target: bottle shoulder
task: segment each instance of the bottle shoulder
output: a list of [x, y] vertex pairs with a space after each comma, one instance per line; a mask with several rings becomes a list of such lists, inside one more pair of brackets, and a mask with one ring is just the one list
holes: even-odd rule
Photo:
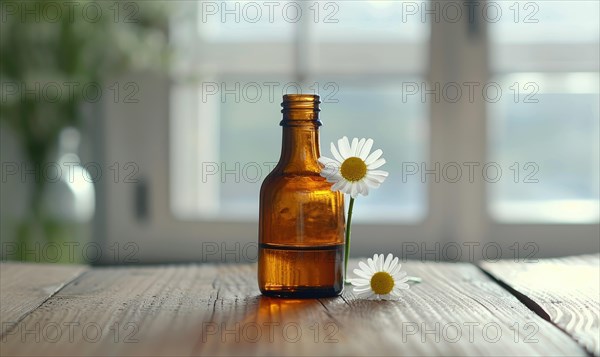
[[325, 178], [321, 176], [319, 172], [308, 170], [302, 171], [294, 170], [290, 170], [280, 169], [276, 168], [267, 175], [263, 181], [263, 184], [267, 183], [276, 182], [297, 182], [301, 181], [322, 182], [326, 182]]
[[277, 191], [282, 189], [304, 191], [317, 191], [330, 190], [332, 184], [329, 182], [317, 172], [310, 171], [300, 172], [287, 172], [283, 170], [274, 170], [265, 178], [262, 184], [261, 189], [262, 192], [271, 191]]

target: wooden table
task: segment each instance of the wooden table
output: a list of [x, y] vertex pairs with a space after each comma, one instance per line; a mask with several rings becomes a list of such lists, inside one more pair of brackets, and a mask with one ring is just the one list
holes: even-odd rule
[[94, 356], [117, 355], [147, 356], [152, 355], [429, 355], [557, 355], [580, 356], [600, 354], [599, 331], [599, 254], [526, 263], [507, 261], [479, 264], [406, 262], [403, 267], [409, 274], [421, 277], [424, 282], [412, 286], [399, 301], [374, 301], [356, 300], [349, 287], [341, 297], [321, 299], [280, 299], [261, 296], [256, 286], [256, 265], [176, 265], [133, 267], [97, 267], [7, 263], [0, 264], [0, 307], [1, 333], [0, 354], [29, 356], [44, 355]]

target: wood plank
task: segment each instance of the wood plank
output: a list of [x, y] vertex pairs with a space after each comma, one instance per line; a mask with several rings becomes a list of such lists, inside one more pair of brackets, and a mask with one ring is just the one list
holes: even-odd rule
[[86, 271], [87, 267], [75, 265], [32, 264], [12, 262], [10, 263], [0, 263], [0, 336], [4, 335], [9, 329], [38, 307], [68, 283]]
[[[365, 354], [375, 350], [384, 339], [388, 344], [386, 354], [427, 355], [570, 355], [585, 355], [584, 351], [560, 331], [536, 315], [479, 270], [469, 264], [407, 262], [403, 267], [410, 275], [422, 277], [423, 282], [411, 287], [398, 303], [357, 300], [350, 294], [345, 295], [345, 301], [331, 300], [326, 305], [330, 313], [344, 326], [351, 324], [360, 325], [360, 329], [354, 330], [355, 338], [361, 341], [361, 351]], [[454, 331], [460, 331], [463, 335], [457, 335]]]
[[599, 356], [600, 352], [600, 254], [551, 259], [546, 259], [530, 262], [522, 262], [506, 261], [481, 263], [482, 268], [497, 279], [518, 292], [525, 304], [536, 310], [541, 311], [541, 315], [569, 334], [590, 353]]
[[123, 267], [95, 268], [74, 281], [20, 322], [18, 329], [7, 335], [1, 343], [3, 354], [29, 356], [99, 356], [122, 355], [136, 356], [161, 355], [190, 355], [197, 337], [189, 335], [200, 321], [208, 321], [218, 298], [218, 289], [212, 286], [218, 274], [215, 266], [163, 266], [159, 267]]
[[[424, 282], [407, 291], [400, 301], [390, 302], [356, 300], [349, 288], [342, 297], [325, 299], [275, 299], [261, 296], [256, 285], [256, 265], [204, 265], [145, 267], [96, 268], [72, 282], [23, 320], [19, 329], [10, 334], [0, 343], [5, 355], [61, 355], [74, 356], [97, 355], [324, 355], [494, 355], [585, 355], [584, 350], [561, 331], [529, 310], [476, 267], [468, 264], [443, 264], [412, 262], [405, 264], [411, 274], [422, 277]], [[22, 334], [37, 325], [41, 326], [38, 341], [35, 333]], [[68, 326], [73, 326], [73, 333], [68, 334]]]

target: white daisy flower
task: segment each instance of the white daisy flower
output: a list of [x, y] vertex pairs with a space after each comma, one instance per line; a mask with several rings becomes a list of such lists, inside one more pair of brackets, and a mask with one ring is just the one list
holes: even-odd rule
[[353, 273], [360, 277], [351, 280], [351, 284], [354, 286], [353, 291], [359, 298], [372, 298], [388, 300], [400, 297], [400, 291], [404, 289], [409, 289], [407, 272], [401, 271], [401, 265], [398, 258], [389, 253], [385, 260], [383, 254], [378, 255], [376, 253], [373, 258], [369, 258], [366, 263], [362, 261], [359, 262], [360, 269], [354, 269]]
[[380, 148], [372, 152], [373, 140], [364, 138], [360, 139], [356, 138], [352, 139], [352, 143], [350, 143], [348, 138], [345, 136], [338, 140], [338, 148], [331, 142], [331, 151], [334, 158], [320, 157], [319, 161], [324, 167], [321, 172], [321, 176], [325, 177], [329, 182], [333, 183], [331, 190], [350, 194], [352, 198], [356, 198], [360, 194], [367, 196], [369, 192], [369, 188], [377, 188], [388, 176], [388, 172], [377, 169], [386, 163], [385, 159], [381, 158], [383, 152]]

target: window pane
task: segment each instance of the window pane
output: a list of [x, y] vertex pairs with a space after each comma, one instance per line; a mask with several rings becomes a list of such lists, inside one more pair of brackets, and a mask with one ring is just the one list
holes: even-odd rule
[[349, 1], [315, 2], [310, 8], [312, 17], [315, 23], [315, 37], [317, 41], [332, 42], [342, 41], [347, 42], [370, 42], [393, 41], [414, 42], [426, 41], [429, 36], [429, 26], [422, 20], [420, 11], [427, 7], [426, 2], [418, 3], [411, 1], [359, 1], [351, 0]]
[[297, 29], [296, 25], [307, 24], [312, 28], [302, 36], [311, 36], [317, 41], [366, 41], [370, 42], [399, 40], [415, 42], [425, 40], [428, 36], [428, 27], [422, 19], [421, 12], [427, 8], [426, 2], [418, 3], [411, 1], [358, 1], [354, 0], [344, 1], [275, 1], [259, 2], [248, 0], [237, 0], [233, 1], [199, 1], [197, 6], [198, 20], [198, 30], [201, 37], [209, 41], [246, 41], [257, 42], [290, 40]]
[[[503, 88], [514, 88], [497, 103], [489, 105], [490, 159], [502, 168], [504, 175], [500, 181], [488, 184], [492, 216], [500, 221], [538, 221], [561, 222], [597, 222], [599, 218], [599, 106], [598, 73], [542, 74], [528, 73], [515, 75], [506, 75], [494, 79]], [[519, 95], [515, 96], [517, 88], [521, 88]]]
[[575, 0], [568, 0], [532, 1], [527, 0], [523, 1], [506, 1], [492, 2], [482, 7], [482, 16], [490, 25], [490, 33], [493, 40], [502, 43], [568, 43], [597, 42], [600, 35], [598, 15], [600, 11], [600, 2], [585, 0], [581, 1]]
[[235, 0], [233, 1], [201, 1], [197, 2], [198, 22], [198, 31], [201, 38], [210, 42], [237, 42], [242, 41], [255, 42], [278, 41], [291, 41], [294, 29], [294, 24], [302, 19], [304, 6], [300, 2], [290, 1], [273, 1], [259, 2], [248, 0]]
[[498, 163], [503, 170], [502, 180], [488, 185], [490, 212], [495, 219], [505, 222], [534, 222], [583, 223], [598, 222], [600, 217], [598, 185], [599, 179], [599, 142], [598, 60], [600, 31], [598, 14], [600, 10], [599, 1], [525, 1], [495, 2], [495, 7], [501, 7], [501, 16], [498, 22], [491, 21], [489, 25], [492, 73], [504, 94], [497, 103], [488, 103], [489, 122], [488, 131], [490, 160]]

